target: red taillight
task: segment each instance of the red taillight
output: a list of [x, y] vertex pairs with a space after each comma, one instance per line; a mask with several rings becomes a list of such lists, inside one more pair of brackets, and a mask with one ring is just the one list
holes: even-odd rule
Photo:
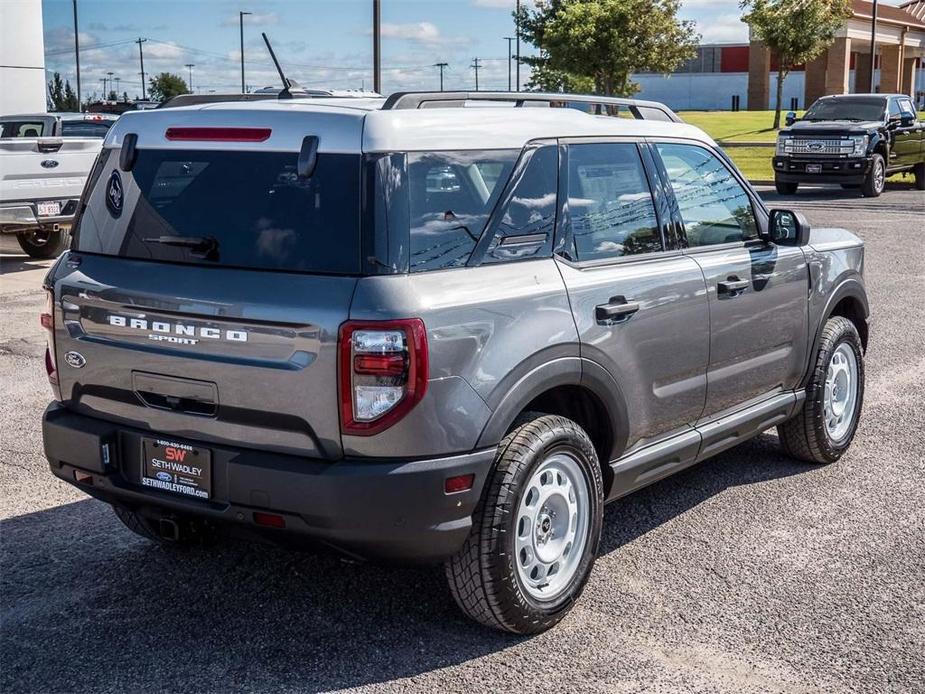
[[46, 296], [45, 308], [40, 315], [40, 322], [46, 333], [47, 340], [45, 358], [45, 365], [48, 379], [53, 389], [56, 399], [60, 399], [58, 391], [58, 378], [55, 355], [54, 316], [54, 295], [53, 290], [49, 288], [45, 288]]
[[167, 140], [176, 141], [211, 141], [234, 142], [262, 142], [268, 139], [272, 133], [270, 128], [220, 127], [168, 127], [165, 136]]
[[253, 512], [253, 519], [256, 524], [268, 527], [279, 528], [286, 528], [285, 517], [276, 514], [261, 512]]
[[419, 319], [403, 319], [388, 321], [351, 321], [341, 325], [339, 337], [339, 390], [342, 433], [353, 435], [374, 435], [393, 425], [408, 413], [424, 397], [428, 376], [428, 357], [426, 331], [423, 321]]
[[452, 494], [470, 490], [473, 486], [475, 478], [474, 474], [470, 473], [470, 474], [461, 475], [448, 478], [445, 481], [445, 494]]

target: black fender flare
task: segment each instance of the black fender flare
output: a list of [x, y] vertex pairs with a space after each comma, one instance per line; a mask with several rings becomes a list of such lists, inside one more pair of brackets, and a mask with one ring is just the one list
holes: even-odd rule
[[[822, 311], [814, 332], [806, 370], [801, 381], [801, 388], [805, 387], [814, 367], [823, 330], [826, 322], [831, 316], [836, 305], [847, 297], [857, 300], [863, 311], [863, 317], [866, 322], [870, 316], [869, 303], [865, 288], [859, 276], [852, 275], [841, 280], [830, 294]], [[865, 340], [865, 351], [867, 345]]]

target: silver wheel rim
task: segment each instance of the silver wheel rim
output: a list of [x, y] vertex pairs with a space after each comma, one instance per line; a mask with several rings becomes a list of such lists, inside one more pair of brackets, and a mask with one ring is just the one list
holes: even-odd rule
[[826, 374], [824, 394], [824, 414], [826, 430], [830, 438], [837, 443], [847, 436], [852, 424], [857, 404], [858, 380], [858, 363], [853, 349], [847, 344], [843, 343], [836, 348], [829, 361]]
[[540, 601], [553, 600], [568, 588], [580, 564], [587, 545], [590, 516], [589, 490], [585, 476], [578, 461], [568, 453], [555, 453], [540, 464], [525, 487], [519, 504], [515, 525], [515, 564], [520, 583], [529, 595]]
[[874, 179], [875, 188], [879, 191], [883, 189], [885, 182], [884, 165], [879, 161], [875, 164]]

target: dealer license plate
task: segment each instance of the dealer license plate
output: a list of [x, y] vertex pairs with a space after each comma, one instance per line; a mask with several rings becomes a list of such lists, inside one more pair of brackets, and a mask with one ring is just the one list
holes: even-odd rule
[[37, 202], [37, 208], [38, 216], [43, 217], [60, 215], [61, 205], [59, 201], [46, 201], [42, 202]]
[[158, 438], [142, 438], [142, 482], [143, 486], [200, 499], [209, 499], [211, 494], [211, 451], [184, 443]]
[[817, 174], [822, 172], [822, 164], [807, 164], [805, 169], [807, 173]]

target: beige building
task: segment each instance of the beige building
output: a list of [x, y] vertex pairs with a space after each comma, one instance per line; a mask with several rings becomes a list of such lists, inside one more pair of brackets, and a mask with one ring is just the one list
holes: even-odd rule
[[[871, 38], [873, 3], [866, 0], [852, 0], [852, 15], [838, 32], [834, 42], [825, 53], [805, 66], [805, 87], [804, 104], [808, 105], [823, 95], [849, 93], [849, 74], [854, 66], [854, 92], [904, 93], [921, 102], [915, 88], [917, 70], [922, 68], [925, 51], [925, 0], [912, 0], [897, 7], [878, 3], [877, 27], [875, 44], [877, 72], [871, 89]], [[749, 47], [748, 110], [768, 110], [771, 87], [771, 52], [761, 42], [753, 41]]]

